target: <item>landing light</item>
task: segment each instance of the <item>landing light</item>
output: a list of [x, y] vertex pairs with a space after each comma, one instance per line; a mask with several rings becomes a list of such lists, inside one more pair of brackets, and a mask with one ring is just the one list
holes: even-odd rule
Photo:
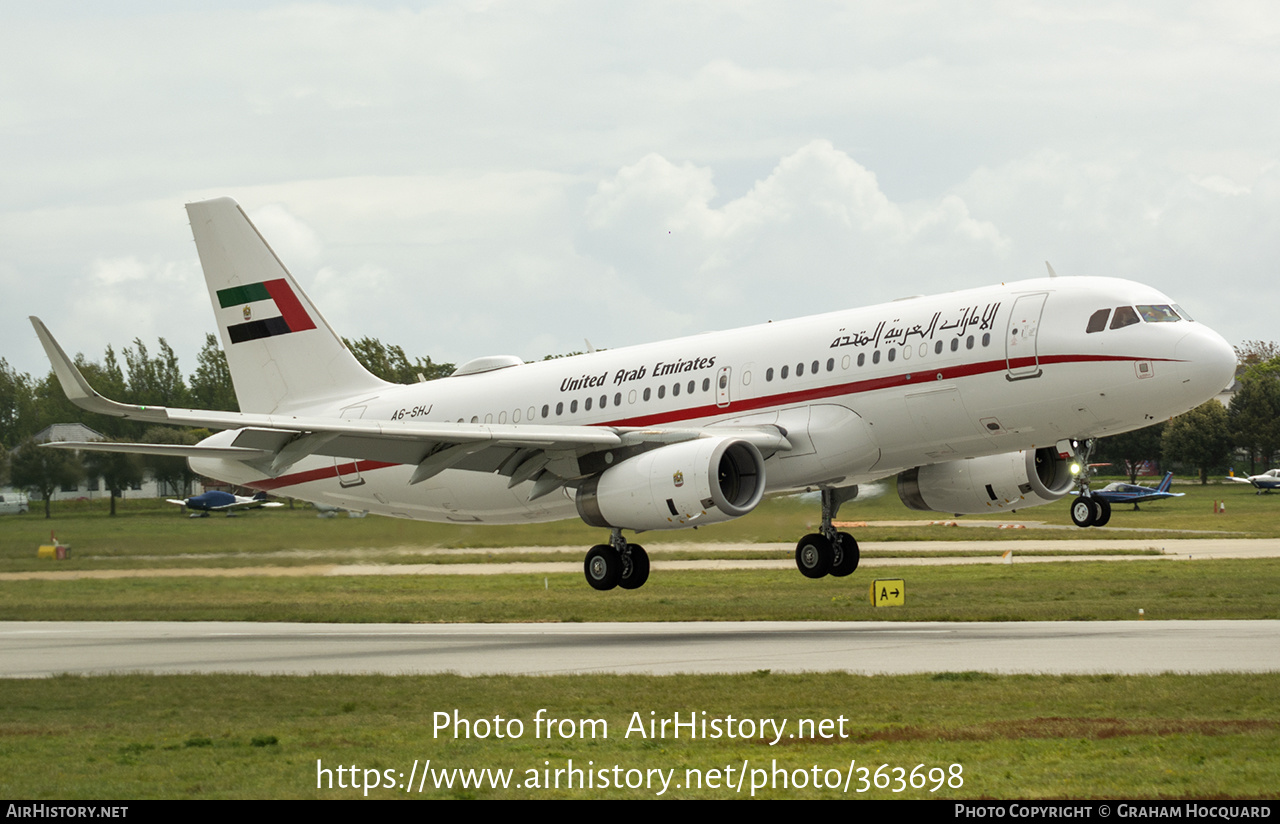
[[1073, 462], [1070, 467], [1070, 471], [1072, 475], [1077, 475], [1081, 472], [1081, 468], [1079, 464]]

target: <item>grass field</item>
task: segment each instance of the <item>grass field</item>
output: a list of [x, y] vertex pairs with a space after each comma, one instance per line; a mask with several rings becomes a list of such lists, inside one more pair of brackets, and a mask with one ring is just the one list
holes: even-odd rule
[[[785, 675], [762, 672], [747, 676], [373, 677], [134, 676], [0, 681], [0, 789], [11, 798], [362, 798], [348, 769], [333, 789], [317, 789], [317, 769], [352, 768], [380, 785], [368, 796], [466, 798], [655, 797], [659, 788], [533, 789], [570, 765], [625, 777], [667, 773], [673, 784], [661, 798], [747, 797], [752, 779], [787, 774], [789, 786], [761, 789], [763, 798], [1273, 798], [1280, 779], [1280, 674], [1134, 677], [994, 676], [970, 672], [915, 676]], [[1253, 560], [1096, 562], [875, 568], [846, 579], [805, 580], [793, 571], [660, 572], [638, 592], [595, 593], [575, 574], [470, 576], [147, 577], [104, 580], [0, 581], [2, 620], [507, 621], [681, 620], [1118, 620], [1192, 618], [1280, 618], [1280, 559]], [[161, 504], [127, 501], [113, 520], [99, 501], [58, 505], [50, 522], [36, 515], [0, 518], [0, 572], [290, 565], [345, 562], [424, 563], [423, 549], [446, 548], [455, 562], [581, 558], [581, 552], [509, 553], [511, 547], [587, 547], [604, 534], [575, 522], [515, 527], [461, 527], [379, 519], [319, 519], [307, 508], [192, 520]], [[1280, 498], [1225, 485], [1177, 487], [1187, 498], [1113, 513], [1113, 530], [1065, 530], [1068, 501], [986, 521], [1037, 520], [1047, 527], [1017, 531], [928, 525], [947, 516], [907, 511], [891, 492], [845, 506], [845, 521], [912, 521], [912, 525], [853, 528], [861, 542], [1140, 538], [1164, 547], [1181, 535], [1280, 536]], [[651, 739], [624, 735], [631, 719], [704, 711], [713, 719], [844, 719], [849, 738], [791, 738]], [[690, 532], [645, 534], [646, 545], [680, 542], [685, 558], [715, 554], [704, 544], [792, 542], [817, 522], [817, 501], [782, 497], [738, 521]], [[432, 714], [457, 710], [462, 717], [522, 719], [525, 735], [505, 740], [433, 736]], [[507, 788], [453, 786], [400, 789], [430, 758], [433, 769], [511, 770]], [[608, 739], [551, 741], [534, 737], [533, 718], [544, 707], [552, 717], [607, 721]], [[889, 611], [870, 608], [865, 593], [872, 575], [907, 579], [907, 606]], [[73, 549], [70, 562], [34, 559], [52, 527]], [[814, 787], [849, 777], [849, 790]], [[1227, 500], [1227, 515], [1212, 514], [1214, 500]], [[908, 783], [917, 764], [924, 787]], [[747, 774], [741, 791], [726, 787]]]
[[[214, 620], [358, 622], [541, 622], [545, 621], [812, 620], [994, 621], [1007, 620], [1137, 620], [1140, 608], [1148, 619], [1280, 619], [1280, 559], [1224, 560], [1196, 562], [1089, 562], [966, 566], [890, 567], [858, 572], [848, 578], [810, 581], [792, 570], [666, 571], [655, 573], [641, 590], [600, 593], [586, 587], [581, 574], [464, 576], [210, 577], [189, 576], [43, 581], [0, 581], [0, 620]], [[907, 603], [901, 608], [877, 609], [869, 605], [868, 587], [874, 577], [906, 579]]]
[[[517, 787], [566, 768], [608, 770], [673, 771], [665, 798], [748, 798], [752, 783], [785, 771], [789, 785], [757, 790], [757, 798], [1275, 798], [1280, 746], [1279, 675], [994, 677], [973, 672], [915, 676], [783, 675], [761, 672], [741, 676], [411, 677], [136, 676], [0, 682], [0, 785], [9, 798], [360, 798], [364, 790], [338, 788], [337, 766], [355, 767], [371, 798], [654, 798], [662, 787], [571, 789]], [[720, 739], [648, 738], [627, 730], [634, 719], [669, 718], [678, 711], [686, 718], [769, 720], [786, 724], [776, 745], [773, 731]], [[431, 780], [452, 768], [513, 771], [508, 787], [434, 788]], [[455, 737], [453, 711], [462, 719], [519, 719], [520, 737]], [[551, 719], [602, 719], [591, 737], [549, 738], [534, 731], [538, 709]], [[432, 769], [423, 792], [404, 792], [416, 758], [419, 777], [428, 758]], [[317, 761], [332, 772], [333, 788], [317, 788]], [[435, 712], [447, 713], [450, 724], [437, 733]], [[726, 788], [745, 767], [743, 789]], [[923, 765], [916, 789], [908, 783], [916, 765]], [[792, 739], [802, 718], [814, 724]], [[813, 787], [816, 765], [821, 782], [841, 788]], [[719, 790], [706, 784], [719, 770]], [[806, 786], [792, 786], [799, 770]]]
[[[35, 547], [48, 542], [51, 529], [72, 548], [71, 560], [57, 563], [59, 569], [137, 568], [152, 565], [228, 566], [251, 565], [273, 554], [270, 564], [304, 564], [337, 559], [350, 549], [377, 550], [383, 563], [421, 563], [418, 548], [499, 549], [510, 547], [588, 547], [603, 540], [606, 533], [575, 520], [515, 526], [463, 526], [379, 518], [319, 518], [309, 507], [194, 519], [161, 501], [121, 501], [117, 518], [107, 517], [105, 501], [56, 503], [52, 520], [36, 514], [0, 517], [0, 572], [54, 568], [54, 563], [35, 559]], [[851, 521], [907, 521], [913, 525], [853, 529], [859, 541], [1048, 540], [1115, 537], [1166, 540], [1178, 538], [1181, 530], [1245, 537], [1280, 537], [1280, 495], [1255, 496], [1251, 487], [1225, 483], [1210, 486], [1178, 485], [1187, 497], [1146, 505], [1138, 512], [1127, 506], [1115, 508], [1109, 529], [1076, 530], [1069, 525], [1069, 499], [1012, 514], [965, 517], [965, 523], [992, 522], [991, 529], [930, 525], [931, 521], [957, 520], [944, 514], [912, 512], [900, 503], [892, 489], [882, 486], [841, 509], [841, 519]], [[815, 528], [820, 516], [816, 497], [792, 496], [766, 500], [754, 513], [731, 522], [690, 530], [643, 533], [642, 543], [651, 546], [673, 543], [791, 543]], [[999, 523], [1015, 520], [1043, 521], [1048, 528], [1025, 530], [998, 529]], [[1213, 514], [1214, 500], [1227, 500], [1227, 514]]]

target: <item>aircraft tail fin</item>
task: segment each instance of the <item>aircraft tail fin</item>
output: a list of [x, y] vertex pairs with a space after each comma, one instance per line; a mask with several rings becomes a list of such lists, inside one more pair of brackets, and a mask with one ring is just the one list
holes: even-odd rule
[[355, 358], [305, 294], [236, 202], [224, 197], [186, 206], [241, 413], [278, 413], [359, 394], [381, 392], [388, 384], [368, 372]]
[[1166, 475], [1157, 489], [1158, 492], [1168, 492], [1170, 488], [1173, 474], [1170, 470]]

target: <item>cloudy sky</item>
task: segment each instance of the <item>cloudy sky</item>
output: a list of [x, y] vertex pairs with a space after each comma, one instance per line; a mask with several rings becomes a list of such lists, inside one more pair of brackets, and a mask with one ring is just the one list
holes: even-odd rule
[[713, 2], [201, 3], [165, 1], [2, 3], [0, 22], [0, 356], [20, 370], [42, 375], [49, 369], [25, 316], [41, 315], [68, 349], [99, 359], [105, 346], [167, 338], [189, 374], [212, 317], [182, 204], [219, 195], [237, 199], [340, 334], [377, 337], [442, 362], [507, 352], [531, 359], [593, 345], [605, 348], [939, 291], [1042, 276], [1048, 259], [1060, 275], [1110, 275], [1161, 288], [1231, 341], [1280, 339], [1280, 7], [1264, 2]]

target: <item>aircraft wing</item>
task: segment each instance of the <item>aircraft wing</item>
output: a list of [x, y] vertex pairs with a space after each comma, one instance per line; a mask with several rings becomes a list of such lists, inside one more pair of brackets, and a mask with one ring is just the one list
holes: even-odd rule
[[[512, 477], [512, 485], [550, 472], [561, 482], [585, 474], [576, 460], [603, 450], [680, 442], [714, 434], [748, 440], [764, 453], [792, 448], [783, 431], [775, 427], [653, 428], [386, 421], [240, 413], [127, 404], [105, 398], [92, 388], [39, 318], [30, 318], [68, 400], [91, 412], [146, 422], [239, 431], [228, 446], [135, 444], [98, 442], [47, 444], [54, 448], [218, 458], [242, 461], [275, 478], [306, 456], [315, 455], [417, 466], [410, 483], [419, 483], [449, 468], [502, 473]], [[555, 461], [572, 458], [572, 470]]]
[[1223, 476], [1228, 480], [1238, 482], [1251, 484], [1253, 483], [1252, 479], [1243, 477], [1231, 476]]

